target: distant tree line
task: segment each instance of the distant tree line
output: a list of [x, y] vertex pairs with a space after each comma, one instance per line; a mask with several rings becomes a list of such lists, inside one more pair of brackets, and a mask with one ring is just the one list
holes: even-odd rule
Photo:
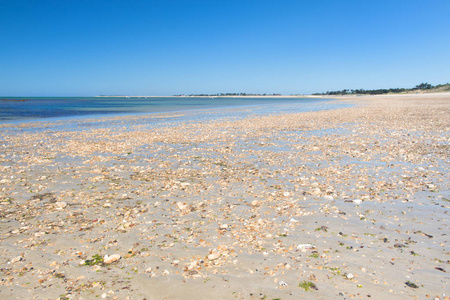
[[217, 97], [224, 96], [281, 96], [281, 94], [274, 93], [270, 94], [265, 94], [267, 93], [262, 94], [246, 93], [216, 93], [214, 94], [195, 94], [183, 95], [185, 94], [179, 95], [174, 95], [177, 96], [189, 96], [193, 97], [196, 96], [200, 96], [204, 97], [207, 96], [211, 97], [213, 96]]
[[428, 90], [445, 86], [450, 85], [449, 83], [445, 84], [442, 84], [434, 86], [430, 84], [425, 82], [417, 85], [414, 87], [409, 89], [405, 88], [400, 88], [378, 89], [371, 90], [357, 89], [346, 89], [339, 91], [328, 91], [324, 93], [315, 93], [312, 95], [342, 95], [361, 94], [376, 95], [380, 94], [397, 93], [408, 92], [416, 90]]

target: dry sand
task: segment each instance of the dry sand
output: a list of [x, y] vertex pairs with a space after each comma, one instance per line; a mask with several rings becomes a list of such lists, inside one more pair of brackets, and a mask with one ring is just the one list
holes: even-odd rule
[[449, 169], [450, 94], [426, 95], [341, 98], [355, 103], [356, 107], [317, 112], [223, 121], [193, 122], [178, 127], [164, 126], [149, 129], [145, 124], [146, 117], [136, 117], [138, 121], [104, 128], [89, 127], [89, 121], [80, 122], [80, 130], [46, 130], [46, 123], [2, 126], [0, 133], [0, 243], [1, 299], [362, 299], [449, 299], [450, 289], [449, 208], [450, 204]]

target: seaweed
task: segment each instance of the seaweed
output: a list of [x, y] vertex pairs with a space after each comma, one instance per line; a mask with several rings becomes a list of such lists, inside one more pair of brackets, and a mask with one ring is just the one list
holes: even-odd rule
[[412, 282], [408, 281], [404, 283], [409, 287], [414, 288], [419, 288], [419, 286]]
[[318, 290], [317, 286], [312, 282], [308, 281], [304, 281], [299, 283], [299, 287], [303, 288], [306, 291]]

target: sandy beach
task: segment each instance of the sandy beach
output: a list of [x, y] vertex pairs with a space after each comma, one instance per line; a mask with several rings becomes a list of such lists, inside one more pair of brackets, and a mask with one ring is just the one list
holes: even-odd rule
[[333, 110], [229, 120], [188, 122], [179, 126], [146, 127], [145, 120], [155, 116], [115, 117], [124, 124], [101, 128], [89, 126], [98, 120], [82, 120], [77, 130], [48, 130], [45, 122], [3, 125], [0, 129], [0, 299], [347, 299], [450, 299], [450, 264], [449, 229], [450, 186], [449, 169], [450, 93], [384, 96], [340, 97], [336, 100], [352, 103], [352, 107]]

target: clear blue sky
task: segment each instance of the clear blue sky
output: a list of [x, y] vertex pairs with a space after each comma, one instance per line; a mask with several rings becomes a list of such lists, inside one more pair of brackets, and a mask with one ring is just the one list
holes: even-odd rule
[[0, 0], [0, 96], [85, 96], [102, 94], [165, 95], [188, 93], [242, 92], [253, 93], [309, 93], [348, 88], [366, 88], [411, 87], [424, 81], [434, 84], [450, 82], [450, 0], [379, 0], [375, 1], [299, 0], [190, 0], [131, 1], [101, 0]]

